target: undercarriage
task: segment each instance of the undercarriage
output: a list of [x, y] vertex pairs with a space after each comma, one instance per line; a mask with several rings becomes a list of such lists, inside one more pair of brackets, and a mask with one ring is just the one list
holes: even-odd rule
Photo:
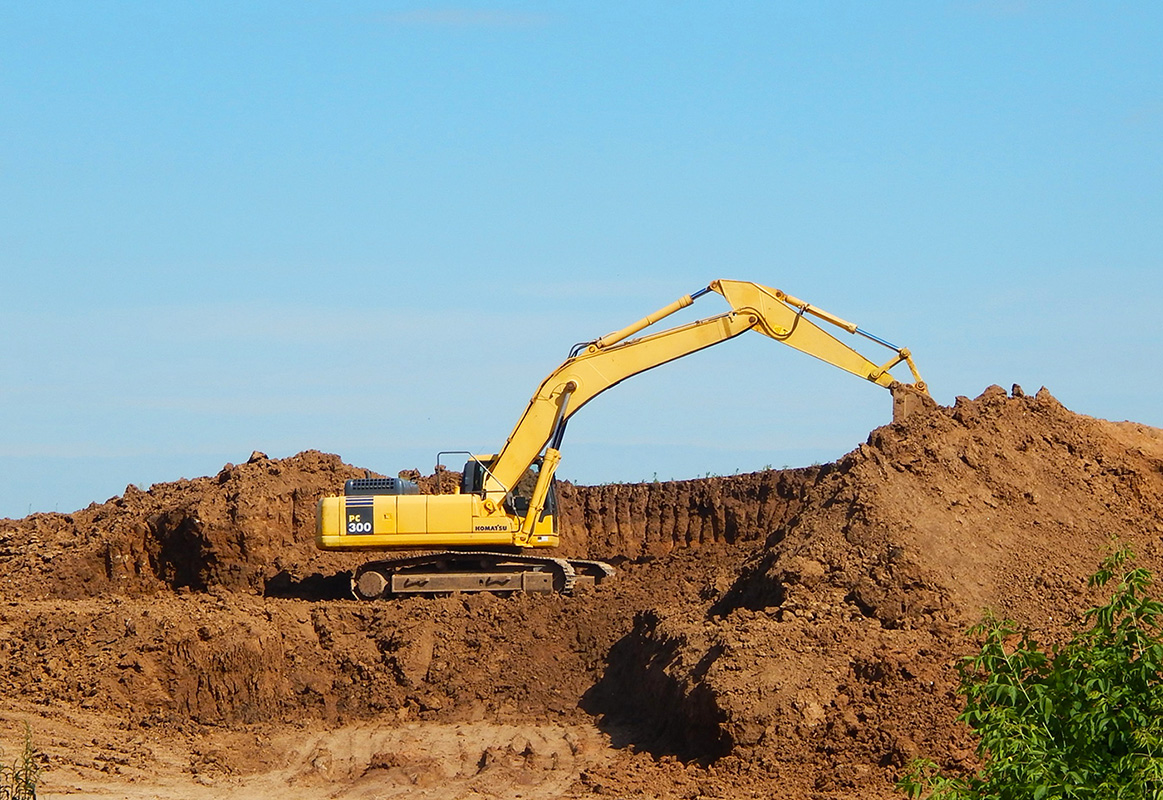
[[614, 575], [614, 568], [601, 561], [570, 559], [506, 553], [449, 551], [418, 556], [376, 561], [363, 564], [353, 573], [352, 590], [357, 599], [366, 600], [410, 594], [439, 594], [459, 592], [528, 593], [560, 593], [569, 595], [594, 586]]

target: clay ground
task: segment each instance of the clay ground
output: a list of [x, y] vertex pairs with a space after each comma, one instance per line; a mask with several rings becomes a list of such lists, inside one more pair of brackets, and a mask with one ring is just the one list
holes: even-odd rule
[[[312, 545], [315, 502], [365, 471], [313, 450], [280, 461], [258, 454], [213, 476], [137, 489], [71, 514], [41, 514], [0, 522], [0, 736], [8, 762], [17, 754], [22, 722], [29, 723], [44, 768], [41, 796], [154, 798], [661, 797], [889, 798], [902, 765], [923, 754], [954, 770], [973, 768], [973, 739], [957, 724], [956, 659], [974, 647], [964, 632], [988, 607], [1053, 641], [1097, 598], [1085, 586], [1113, 536], [1132, 543], [1141, 563], [1159, 574], [1163, 561], [1163, 430], [1095, 419], [1070, 412], [1044, 390], [1033, 397], [992, 387], [949, 408], [928, 404], [905, 420], [873, 431], [866, 442], [832, 465], [681, 482], [562, 488], [563, 554], [605, 559], [618, 566], [617, 578], [579, 597], [472, 595], [361, 603], [343, 597], [346, 576], [360, 558], [317, 552]], [[454, 475], [425, 477], [429, 491]]]

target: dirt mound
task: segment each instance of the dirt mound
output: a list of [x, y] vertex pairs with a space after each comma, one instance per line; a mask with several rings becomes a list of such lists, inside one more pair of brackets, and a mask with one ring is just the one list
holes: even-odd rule
[[974, 400], [960, 397], [952, 408], [932, 406], [901, 423], [873, 431], [868, 441], [829, 470], [795, 523], [772, 532], [763, 559], [741, 579], [728, 603], [769, 608], [773, 595], [798, 594], [789, 587], [804, 587], [803, 573], [823, 573], [815, 592], [835, 590], [887, 628], [906, 627], [949, 619], [961, 623], [979, 618], [982, 608], [992, 608], [1038, 630], [1053, 630], [1083, 592], [1083, 577], [1091, 572], [1112, 537], [1131, 542], [1150, 565], [1160, 563], [1159, 533], [1163, 532], [1163, 430], [1085, 417], [1068, 411], [1044, 389], [1031, 398], [1015, 386], [1012, 398], [995, 385]]
[[[561, 488], [562, 552], [614, 560], [618, 578], [582, 596], [448, 597], [365, 604], [339, 598], [349, 570], [364, 557], [316, 552], [312, 539], [316, 500], [366, 472], [312, 450], [280, 461], [259, 454], [212, 477], [156, 485], [77, 512], [0, 521], [0, 693], [46, 715], [64, 709], [110, 718], [129, 730], [190, 738], [190, 773], [210, 780], [268, 768], [272, 787], [346, 781], [351, 793], [413, 790], [448, 798], [428, 778], [489, 795], [537, 784], [556, 795], [889, 797], [898, 767], [920, 752], [952, 765], [971, 763], [968, 733], [955, 725], [954, 658], [971, 647], [962, 630], [988, 606], [1053, 638], [1093, 599], [1084, 586], [1111, 535], [1134, 543], [1144, 565], [1163, 573], [1163, 430], [1073, 415], [1044, 391], [1033, 397], [993, 388], [948, 408], [926, 403], [905, 421], [874, 430], [865, 443], [833, 465], [693, 481]], [[368, 747], [329, 734], [276, 768], [198, 745], [218, 735], [256, 736], [305, 724], [371, 737]], [[613, 748], [600, 757], [569, 744], [597, 718]], [[456, 759], [429, 764], [416, 753], [440, 730], [438, 749], [456, 746]], [[456, 474], [443, 470], [431, 476], [409, 473], [427, 492], [456, 484]], [[116, 758], [147, 758], [135, 743]]]
[[204, 590], [212, 586], [261, 591], [267, 579], [285, 570], [334, 569], [346, 562], [313, 549], [316, 504], [323, 494], [341, 491], [344, 480], [365, 476], [366, 472], [344, 464], [336, 456], [309, 450], [286, 460], [271, 459], [256, 451], [245, 464], [227, 464], [216, 476], [156, 484], [146, 492], [130, 484], [123, 495], [70, 514], [35, 514], [21, 520], [0, 520], [0, 557], [5, 558], [5, 573], [0, 579], [0, 592], [22, 596], [76, 598], [113, 592], [131, 594], [150, 593], [164, 588]]
[[726, 594], [696, 608], [659, 608], [639, 614], [633, 632], [612, 649], [608, 672], [589, 696], [589, 707], [619, 725], [636, 718], [635, 741], [648, 748], [692, 758], [758, 761], [799, 780], [802, 790], [872, 792], [886, 788], [895, 770], [920, 751], [953, 765], [966, 764], [971, 752], [963, 731], [952, 723], [958, 709], [951, 662], [969, 647], [961, 632], [988, 607], [1053, 639], [1095, 599], [1084, 587], [1111, 536], [1133, 543], [1143, 563], [1160, 573], [1159, 533], [1163, 527], [1163, 432], [1141, 426], [1092, 419], [1069, 412], [1044, 390], [1033, 397], [992, 387], [975, 400], [960, 398], [951, 409], [930, 404], [903, 422], [873, 431], [866, 444], [819, 472], [792, 519], [774, 529]]

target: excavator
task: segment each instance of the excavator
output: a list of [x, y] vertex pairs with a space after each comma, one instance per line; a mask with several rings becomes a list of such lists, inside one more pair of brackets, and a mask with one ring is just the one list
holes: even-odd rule
[[[630, 377], [753, 330], [894, 392], [894, 419], [905, 415], [928, 392], [908, 349], [899, 347], [837, 316], [776, 289], [745, 281], [717, 280], [622, 329], [573, 347], [567, 359], [540, 384], [501, 450], [493, 455], [451, 451], [439, 454], [467, 456], [456, 492], [422, 495], [416, 482], [399, 478], [368, 478], [347, 480], [343, 495], [323, 497], [317, 508], [317, 547], [331, 551], [435, 551], [366, 563], [353, 571], [352, 590], [357, 599], [370, 600], [395, 595], [467, 592], [572, 592], [613, 576], [613, 567], [600, 561], [559, 558], [534, 554], [559, 544], [557, 499], [554, 480], [567, 421], [594, 397]], [[638, 333], [711, 293], [722, 295], [730, 311], [635, 338]], [[884, 364], [875, 363], [825, 329], [826, 325], [894, 351]], [[912, 376], [911, 384], [898, 381], [889, 371], [904, 362]]]

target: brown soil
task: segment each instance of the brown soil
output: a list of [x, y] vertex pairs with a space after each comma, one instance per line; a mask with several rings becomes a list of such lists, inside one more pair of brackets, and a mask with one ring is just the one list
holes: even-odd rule
[[[466, 596], [365, 603], [342, 598], [349, 572], [363, 557], [317, 552], [312, 541], [316, 501], [364, 472], [316, 451], [277, 461], [258, 454], [211, 477], [154, 485], [79, 511], [0, 521], [0, 740], [10, 761], [26, 720], [45, 761], [45, 796], [192, 797], [554, 797], [571, 796], [888, 798], [902, 764], [922, 753], [952, 768], [972, 766], [972, 740], [956, 722], [954, 660], [973, 646], [963, 632], [987, 607], [1053, 639], [1096, 599], [1084, 584], [1112, 535], [1132, 543], [1146, 567], [1163, 568], [1163, 430], [1074, 415], [1044, 391], [1034, 397], [993, 387], [950, 408], [927, 404], [905, 421], [872, 431], [867, 442], [832, 465], [681, 482], [561, 488], [564, 554], [608, 559], [619, 567], [617, 578], [581, 596]], [[415, 476], [429, 492], [456, 476]]]

